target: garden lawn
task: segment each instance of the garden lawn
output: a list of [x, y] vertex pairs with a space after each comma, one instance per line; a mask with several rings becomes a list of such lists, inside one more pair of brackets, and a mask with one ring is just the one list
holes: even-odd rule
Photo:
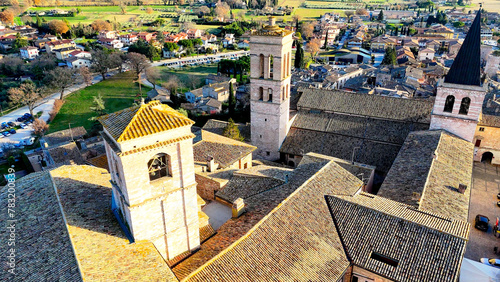
[[158, 67], [161, 73], [161, 81], [166, 83], [171, 75], [177, 76], [181, 83], [182, 83], [181, 87], [185, 87], [191, 89], [195, 89], [201, 87], [205, 84], [205, 79], [208, 74], [217, 74], [217, 65], [209, 65], [207, 66], [187, 67], [177, 70], [172, 70], [165, 67]]
[[[106, 79], [106, 80], [80, 90], [66, 97], [64, 105], [53, 121], [49, 125], [49, 132], [53, 132], [66, 129], [69, 127], [70, 122], [72, 127], [84, 126], [88, 131], [92, 126], [93, 122], [88, 119], [96, 115], [90, 109], [93, 103], [93, 97], [100, 93], [105, 103], [106, 113], [112, 113], [132, 106], [135, 100], [140, 100], [138, 83], [132, 82], [136, 79], [134, 74], [129, 72], [125, 72]], [[143, 86], [142, 88], [143, 98], [150, 89], [150, 88]]]

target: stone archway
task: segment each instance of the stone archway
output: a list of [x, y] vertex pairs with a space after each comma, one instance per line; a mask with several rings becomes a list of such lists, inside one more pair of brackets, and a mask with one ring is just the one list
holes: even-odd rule
[[493, 157], [493, 153], [489, 152], [485, 152], [482, 154], [481, 161], [482, 162], [489, 163], [491, 164]]

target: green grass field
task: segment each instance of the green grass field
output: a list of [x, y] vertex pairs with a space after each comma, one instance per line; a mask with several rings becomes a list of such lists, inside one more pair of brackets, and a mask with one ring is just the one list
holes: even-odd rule
[[179, 70], [174, 71], [169, 69], [165, 67], [158, 67], [161, 73], [162, 78], [161, 81], [166, 82], [172, 75], [178, 78], [182, 84], [180, 87], [184, 88], [195, 89], [201, 87], [205, 84], [205, 79], [208, 74], [217, 74], [217, 65], [208, 65], [210, 66], [189, 67], [183, 68]]
[[[129, 72], [118, 74], [103, 81], [76, 92], [66, 98], [66, 101], [60, 111], [55, 118], [50, 124], [49, 128], [49, 132], [53, 132], [69, 128], [67, 127], [70, 122], [72, 127], [84, 126], [88, 131], [92, 126], [92, 121], [88, 120], [95, 115], [90, 109], [93, 101], [93, 97], [100, 93], [105, 103], [107, 113], [112, 113], [125, 108], [131, 107], [135, 99], [141, 99], [137, 96], [139, 92], [138, 84], [133, 82], [135, 76]], [[143, 97], [146, 97], [145, 93], [151, 89], [143, 86], [142, 89]]]

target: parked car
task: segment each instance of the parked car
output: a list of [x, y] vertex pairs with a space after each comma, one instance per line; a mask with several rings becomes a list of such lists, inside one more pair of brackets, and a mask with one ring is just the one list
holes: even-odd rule
[[35, 140], [36, 140], [35, 137], [29, 137], [31, 138], [27, 138], [20, 141], [20, 144], [29, 146], [34, 144]]
[[7, 123], [10, 127], [14, 127], [16, 124], [13, 122], [9, 122]]
[[481, 263], [491, 266], [495, 267], [500, 268], [500, 259], [495, 259], [481, 258], [480, 261]]
[[3, 134], [2, 135], [6, 137], [10, 136], [10, 133], [6, 131], [5, 131], [1, 133]]
[[11, 134], [16, 134], [17, 133], [15, 129], [10, 129], [8, 132]]
[[5, 129], [9, 127], [8, 126], [6, 122], [3, 122], [1, 125], [1, 129]]
[[474, 223], [475, 228], [476, 228], [482, 231], [487, 232], [489, 228], [489, 218], [483, 215], [476, 215], [475, 220], [475, 225]]
[[27, 125], [23, 123], [22, 122], [19, 126], [23, 129], [27, 127]]

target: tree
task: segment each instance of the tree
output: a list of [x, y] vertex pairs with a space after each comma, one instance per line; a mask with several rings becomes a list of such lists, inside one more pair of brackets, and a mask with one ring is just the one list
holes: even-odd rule
[[396, 65], [397, 63], [396, 57], [396, 53], [394, 48], [388, 48], [385, 50], [385, 54], [382, 63], [384, 65]]
[[81, 76], [83, 79], [84, 83], [88, 86], [90, 86], [92, 83], [92, 75], [89, 68], [85, 66], [83, 67], [81, 67], [78, 71]]
[[319, 39], [312, 39], [307, 45], [307, 49], [311, 56], [311, 58], [315, 57], [318, 52], [320, 48], [320, 44]]
[[98, 117], [102, 116], [106, 114], [105, 108], [105, 104], [100, 93], [98, 95], [93, 97], [93, 100], [92, 105], [89, 109], [97, 115], [90, 118], [89, 119], [89, 120], [94, 121], [96, 121]]
[[43, 119], [35, 118], [32, 125], [33, 126], [34, 134], [40, 137], [42, 137], [49, 127], [48, 125]]
[[161, 77], [160, 73], [157, 68], [153, 67], [150, 67], [145, 70], [146, 78], [152, 85], [153, 83], [153, 88], [156, 89], [156, 84], [160, 78]]
[[363, 16], [368, 15], [368, 11], [366, 9], [362, 8], [358, 9], [357, 8], [355, 12], [356, 14], [357, 15]]
[[27, 40], [25, 38], [21, 37], [20, 33], [17, 33], [15, 39], [13, 46], [13, 47], [14, 50], [18, 50], [23, 47], [25, 47], [29, 45]]
[[453, 23], [453, 26], [456, 28], [460, 28], [464, 26], [465, 25], [464, 23], [460, 21], [457, 21]]
[[233, 84], [234, 83], [230, 82], [229, 87], [229, 115], [232, 117], [235, 111], [236, 103], [236, 99], [234, 93]]
[[177, 43], [171, 42], [168, 42], [164, 43], [164, 49], [169, 52], [171, 52], [179, 49], [179, 45], [175, 44]]
[[214, 10], [215, 15], [219, 18], [225, 18], [227, 14], [230, 10], [230, 8], [228, 4], [219, 0], [215, 9]]
[[170, 76], [167, 82], [161, 85], [168, 90], [169, 90], [170, 94], [175, 96], [176, 94], [177, 89], [181, 86], [181, 83], [177, 76], [171, 75], [173, 76]]
[[140, 73], [141, 73], [145, 70], [151, 66], [151, 64], [148, 58], [142, 54], [131, 52], [130, 51], [127, 55], [127, 63], [136, 74], [137, 78], [139, 78]]
[[105, 30], [111, 30], [113, 29], [112, 25], [108, 22], [103, 20], [98, 19], [91, 23], [91, 27], [93, 28], [95, 32], [99, 32]]
[[109, 69], [113, 68], [115, 66], [115, 62], [114, 62], [112, 57], [104, 50], [103, 50], [98, 49], [93, 52], [92, 51], [91, 63], [92, 61], [92, 65], [91, 67], [92, 71], [96, 72], [102, 75], [103, 80], [105, 80]]
[[57, 35], [61, 35], [65, 33], [69, 30], [69, 28], [65, 22], [61, 20], [51, 20], [48, 25], [50, 30], [51, 30]]
[[23, 83], [20, 87], [16, 88], [11, 88], [8, 92], [10, 100], [15, 104], [20, 105], [24, 105], [28, 107], [31, 115], [33, 116], [33, 111], [36, 106], [38, 99], [42, 97], [40, 91], [33, 82], [30, 81]]
[[146, 12], [148, 14], [152, 14], [153, 13], [153, 9], [151, 7], [147, 7]]
[[301, 44], [300, 40], [297, 40], [296, 43], [296, 48], [295, 59], [294, 64], [295, 68], [303, 68], [304, 64], [304, 51]]
[[11, 9], [7, 9], [1, 12], [0, 13], [0, 21], [1, 21], [7, 24], [13, 24], [14, 22], [14, 13]]
[[203, 6], [199, 8], [198, 13], [201, 15], [199, 16], [204, 16], [209, 14], [210, 12], [210, 8], [207, 7], [207, 6]]
[[303, 23], [301, 29], [301, 34], [305, 39], [309, 38], [313, 36], [314, 26], [312, 23]]
[[382, 22], [384, 19], [384, 15], [382, 10], [381, 9], [378, 15], [377, 20], [377, 21]]
[[40, 56], [39, 56], [30, 64], [31, 72], [33, 72], [35, 76], [35, 78], [40, 80], [44, 78], [45, 74], [49, 71], [56, 68], [57, 66], [56, 61], [56, 57], [52, 54], [48, 53], [44, 53]]
[[74, 72], [72, 69], [66, 68], [56, 68], [48, 72], [48, 73], [45, 79], [48, 85], [59, 90], [60, 90], [60, 100], [64, 100], [64, 91], [74, 83], [74, 77], [73, 79]]
[[328, 39], [329, 29], [327, 29], [326, 32], [325, 40], [324, 44], [324, 48], [325, 50], [328, 46]]
[[237, 126], [232, 118], [230, 118], [228, 124], [223, 130], [223, 136], [236, 140], [240, 141], [244, 141], [244, 137], [242, 137], [239, 130]]
[[354, 11], [350, 10], [348, 10], [344, 11], [344, 12], [348, 19], [348, 23], [349, 22], [351, 17], [354, 15]]

